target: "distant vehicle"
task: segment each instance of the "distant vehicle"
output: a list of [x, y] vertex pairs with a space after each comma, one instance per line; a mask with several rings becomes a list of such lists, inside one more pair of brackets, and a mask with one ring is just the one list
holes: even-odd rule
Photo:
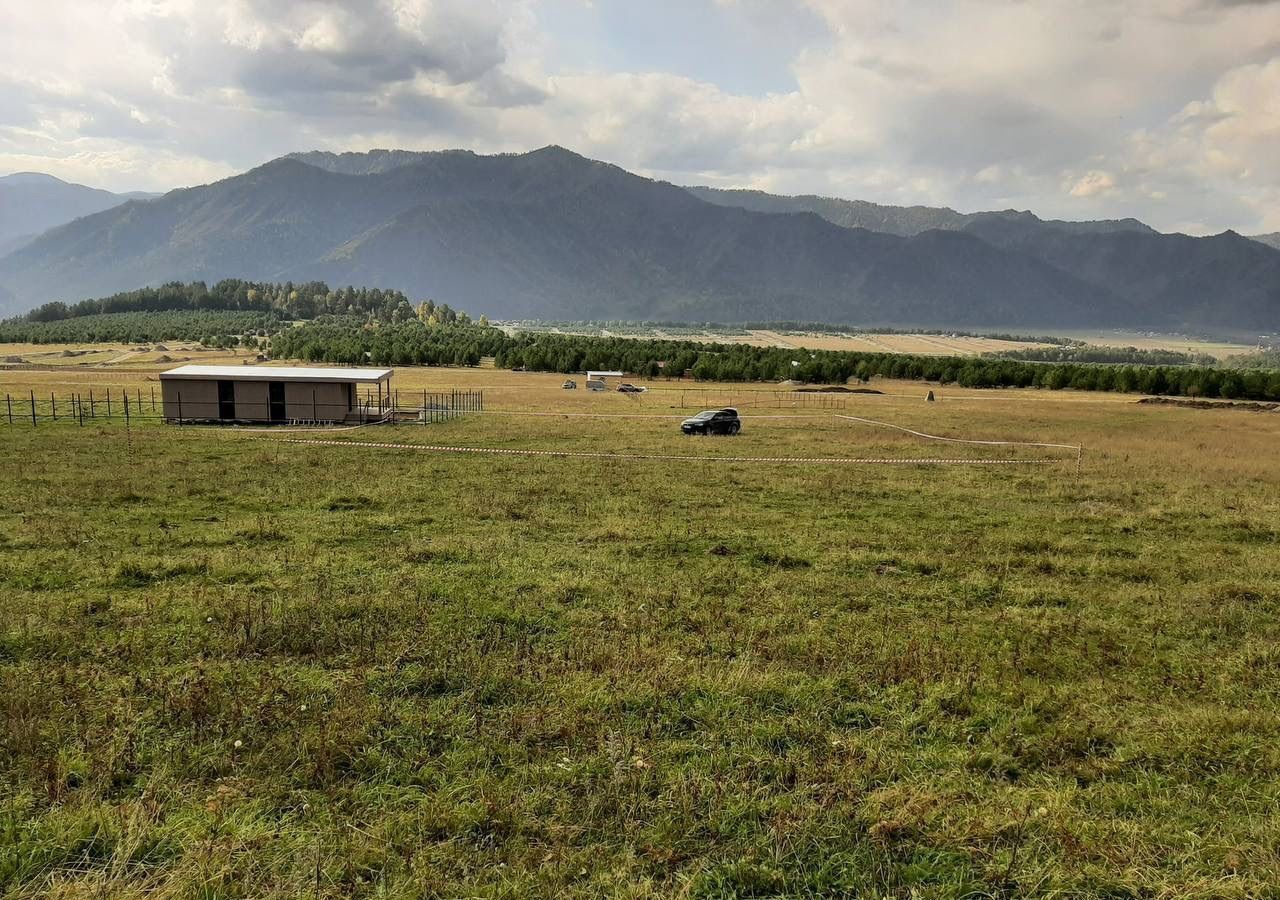
[[728, 435], [737, 435], [741, 429], [741, 423], [737, 410], [732, 408], [703, 411], [695, 416], [685, 420], [680, 427], [684, 434], [696, 434], [709, 435], [713, 434]]
[[577, 384], [575, 380], [570, 379], [563, 382], [562, 388], [566, 390], [572, 390], [577, 388]]
[[587, 389], [591, 391], [604, 391], [608, 388], [604, 381], [588, 379], [585, 383]]
[[638, 393], [645, 392], [647, 388], [638, 386], [628, 383], [621, 383], [617, 389], [619, 392], [628, 393]]

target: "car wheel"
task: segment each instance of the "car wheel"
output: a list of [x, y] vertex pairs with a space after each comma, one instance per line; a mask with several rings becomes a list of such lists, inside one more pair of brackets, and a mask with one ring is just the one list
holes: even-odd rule
[[741, 427], [740, 423], [735, 423], [731, 426], [730, 433], [732, 435], [737, 435], [739, 432]]

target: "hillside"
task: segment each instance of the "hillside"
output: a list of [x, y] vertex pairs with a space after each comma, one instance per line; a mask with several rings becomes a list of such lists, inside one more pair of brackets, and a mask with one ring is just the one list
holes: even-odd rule
[[1086, 283], [1111, 290], [1145, 310], [1163, 311], [1168, 320], [1189, 329], [1253, 328], [1262, 331], [1280, 327], [1280, 252], [1230, 231], [1202, 238], [1135, 230], [1113, 233], [1081, 232], [1052, 228], [1027, 228], [993, 218], [979, 218], [964, 229], [999, 247], [1035, 258], [1059, 270], [1072, 272]]
[[1280, 232], [1250, 236], [1252, 240], [1259, 242], [1276, 249], [1280, 249]]
[[740, 207], [761, 212], [811, 212], [843, 227], [857, 227], [904, 236], [912, 236], [931, 229], [962, 230], [974, 223], [988, 220], [1011, 221], [1028, 228], [1046, 228], [1071, 232], [1110, 233], [1125, 231], [1155, 232], [1150, 227], [1135, 219], [1070, 222], [1058, 220], [1043, 220], [1028, 211], [1007, 210], [964, 214], [948, 208], [918, 206], [900, 207], [876, 204], [871, 202], [808, 195], [786, 196], [751, 190], [728, 190], [697, 186], [685, 188], [701, 199], [720, 205]]
[[524, 154], [484, 156], [465, 151], [295, 154], [210, 185], [175, 191], [147, 203], [128, 203], [55, 228], [0, 261], [0, 285], [11, 294], [10, 312], [51, 299], [74, 300], [173, 279], [312, 280], [393, 288], [497, 317], [665, 319], [690, 321], [805, 320], [900, 326], [1141, 327], [1275, 328], [1280, 314], [1280, 253], [1232, 234], [1204, 240], [1156, 233], [1136, 221], [1056, 223], [1018, 212], [965, 214], [924, 208], [900, 209], [853, 202], [686, 189], [641, 177], [556, 147]]
[[77, 218], [111, 208], [129, 200], [154, 196], [140, 193], [120, 194], [67, 182], [46, 174], [26, 172], [0, 177], [0, 256], [15, 249], [44, 231]]

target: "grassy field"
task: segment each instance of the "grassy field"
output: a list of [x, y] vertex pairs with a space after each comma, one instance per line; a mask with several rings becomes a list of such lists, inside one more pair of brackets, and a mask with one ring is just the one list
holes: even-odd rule
[[[1026, 341], [1017, 341], [956, 335], [896, 334], [854, 334], [780, 331], [759, 329], [728, 331], [683, 329], [677, 332], [655, 327], [630, 326], [624, 330], [613, 331], [599, 327], [576, 330], [570, 327], [548, 327], [544, 330], [570, 334], [587, 334], [623, 337], [684, 340], [794, 349], [857, 351], [863, 352], [923, 354], [939, 356], [972, 356], [990, 352], [1025, 349], [1047, 345]], [[508, 332], [520, 330], [509, 326]]]
[[[352, 446], [283, 445], [284, 432], [110, 423], [0, 427], [0, 896], [11, 897], [599, 897], [891, 896], [1280, 897], [1280, 629], [1279, 414], [1142, 406], [1122, 396], [946, 389], [927, 405], [922, 384], [875, 383], [885, 394], [848, 396], [844, 413], [955, 437], [1084, 443], [1084, 458], [1049, 449], [947, 445], [797, 407], [743, 386], [701, 389], [659, 383], [639, 398], [560, 391], [558, 377], [485, 370], [399, 370], [398, 388], [483, 387], [487, 413], [442, 424], [317, 434]], [[1047, 465], [943, 467], [488, 456], [374, 449], [366, 441], [691, 456], [976, 457], [1064, 460]], [[1, 392], [149, 387], [155, 369], [0, 372]], [[747, 416], [738, 438], [682, 438], [674, 426], [693, 406], [732, 400]]]
[[1166, 350], [1194, 354], [1205, 354], [1221, 360], [1256, 351], [1258, 347], [1257, 343], [1211, 340], [1183, 335], [1110, 330], [1106, 331], [1063, 331], [1062, 336], [1072, 338], [1093, 345], [1125, 348], [1130, 347], [1147, 350]]
[[[680, 339], [771, 347], [882, 353], [899, 353], [941, 356], [973, 356], [987, 353], [1049, 346], [1041, 343], [959, 335], [795, 332], [771, 330], [716, 331], [668, 333], [657, 327], [645, 328], [632, 326], [616, 336]], [[1046, 332], [1100, 346], [1172, 351], [1209, 355], [1221, 360], [1257, 350], [1257, 344], [1209, 340], [1183, 335], [1135, 332], [1118, 330], [1098, 331], [1050, 330]], [[595, 334], [610, 333], [599, 327], [581, 332]], [[555, 328], [563, 333], [578, 333], [569, 328]]]

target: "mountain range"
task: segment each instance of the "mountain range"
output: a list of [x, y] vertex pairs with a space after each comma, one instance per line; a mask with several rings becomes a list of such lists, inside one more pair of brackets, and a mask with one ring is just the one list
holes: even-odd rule
[[42, 232], [75, 219], [111, 208], [131, 199], [145, 199], [159, 195], [136, 192], [120, 194], [67, 182], [50, 175], [31, 172], [24, 172], [0, 177], [0, 257], [33, 239]]
[[16, 311], [50, 299], [74, 300], [164, 281], [231, 277], [393, 287], [495, 318], [718, 320], [805, 320], [904, 326], [1130, 327], [1232, 331], [1280, 330], [1280, 249], [1228, 232], [1207, 239], [1159, 233], [1134, 219], [1094, 222], [1055, 222], [1017, 211], [964, 214], [945, 209], [888, 207], [859, 201], [682, 187], [641, 177], [553, 146], [529, 153], [483, 156], [466, 151], [293, 154], [216, 183], [122, 203], [53, 228], [0, 258], [0, 309]]

